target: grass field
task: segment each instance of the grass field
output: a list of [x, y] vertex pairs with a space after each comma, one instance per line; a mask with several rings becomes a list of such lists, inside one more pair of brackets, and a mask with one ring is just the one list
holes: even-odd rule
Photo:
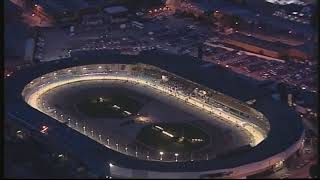
[[83, 113], [90, 117], [101, 118], [122, 118], [134, 115], [136, 115], [142, 106], [142, 104], [136, 100], [128, 96], [124, 96], [119, 94], [118, 94], [113, 95], [100, 97], [95, 97], [86, 98], [82, 101], [80, 101], [77, 105], [78, 110]]
[[[146, 145], [150, 147], [168, 152], [190, 152], [198, 149], [208, 144], [210, 139], [208, 135], [200, 129], [196, 127], [189, 124], [183, 123], [160, 123], [158, 124], [153, 124], [143, 127], [137, 136], [137, 140]], [[203, 141], [192, 141], [192, 139], [200, 139]], [[166, 134], [166, 132], [174, 136], [172, 137]], [[155, 126], [162, 128], [164, 130], [161, 130]]]

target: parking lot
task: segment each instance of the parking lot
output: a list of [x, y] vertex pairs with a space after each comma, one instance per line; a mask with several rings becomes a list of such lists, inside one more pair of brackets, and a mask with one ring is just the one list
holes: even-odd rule
[[235, 50], [231, 51], [222, 48], [216, 47], [205, 47], [203, 60], [215, 63], [230, 69], [234, 71], [251, 77], [260, 80], [272, 80], [281, 81], [292, 85], [297, 86], [304, 90], [307, 89], [311, 91], [316, 91], [316, 70], [315, 66], [300, 63], [288, 62], [283, 63], [275, 61], [268, 60], [250, 55], [248, 55], [243, 52]]
[[[106, 23], [90, 26], [81, 23], [74, 26], [74, 33], [70, 33], [70, 28], [47, 28], [40, 31], [35, 58], [41, 59], [41, 61], [47, 61], [70, 56], [71, 51], [102, 50], [106, 49], [113, 50], [119, 50], [122, 54], [137, 55], [142, 51], [155, 50], [163, 51], [176, 54], [188, 55], [198, 57], [198, 49], [201, 45], [203, 52], [202, 60], [212, 63], [217, 64], [236, 72], [253, 78], [259, 80], [272, 80], [281, 81], [291, 85], [296, 86], [304, 90], [315, 92], [317, 84], [316, 76], [316, 65], [307, 63], [287, 62], [256, 55], [246, 52], [224, 47], [220, 42], [222, 36], [210, 25], [192, 18], [173, 13], [170, 9], [164, 7], [156, 9], [146, 10], [146, 12], [138, 12], [139, 16], [134, 16], [130, 20], [123, 24], [110, 24]], [[207, 41], [215, 46], [210, 46], [206, 45]]]

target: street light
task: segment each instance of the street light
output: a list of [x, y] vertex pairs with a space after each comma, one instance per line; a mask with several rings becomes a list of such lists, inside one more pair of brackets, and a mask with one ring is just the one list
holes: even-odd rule
[[162, 159], [162, 155], [163, 157], [164, 152], [160, 151], [160, 162]]
[[178, 160], [177, 159], [179, 154], [177, 153], [173, 154], [175, 155], [175, 160], [177, 163]]
[[84, 135], [86, 133], [85, 130], [85, 126], [83, 126]]
[[109, 147], [109, 139], [107, 139], [107, 144]]
[[91, 134], [93, 138], [93, 130], [91, 130]]
[[118, 152], [118, 144], [116, 144], [116, 148]]
[[149, 155], [147, 155], [147, 160], [149, 160]]
[[99, 141], [101, 141], [101, 135], [99, 135]]

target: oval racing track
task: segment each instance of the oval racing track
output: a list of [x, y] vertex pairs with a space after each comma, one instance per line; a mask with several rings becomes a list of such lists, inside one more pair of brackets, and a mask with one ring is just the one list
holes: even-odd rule
[[193, 105], [198, 108], [206, 110], [208, 113], [212, 113], [216, 116], [228, 122], [233, 124], [238, 125], [243, 128], [250, 133], [253, 138], [254, 142], [253, 142], [252, 146], [255, 146], [261, 142], [266, 137], [265, 133], [259, 131], [259, 129], [256, 125], [247, 123], [243, 123], [241, 119], [231, 114], [228, 114], [222, 110], [216, 109], [218, 108], [211, 107], [207, 104], [200, 101], [194, 98], [191, 98], [183, 94], [177, 94], [170, 92], [170, 90], [164, 87], [158, 85], [152, 84], [152, 82], [147, 81], [132, 77], [110, 76], [106, 74], [102, 74], [98, 75], [98, 74], [93, 73], [84, 77], [79, 77], [73, 78], [69, 80], [65, 80], [50, 84], [42, 87], [27, 97], [26, 101], [27, 103], [34, 108], [35, 108], [42, 112], [40, 105], [43, 103], [38, 101], [43, 94], [50, 90], [63, 85], [76, 82], [83, 81], [107, 80], [112, 80], [129, 81], [133, 83], [137, 83], [142, 86], [147, 86], [152, 89], [171, 95], [177, 98], [177, 100], [184, 101], [188, 102], [189, 104]]
[[[6, 114], [9, 119], [23, 122], [32, 128], [36, 130], [44, 123], [52, 125], [52, 129], [46, 138], [52, 138], [52, 142], [60, 143], [66, 142], [64, 145], [71, 149], [74, 154], [81, 156], [84, 150], [78, 149], [80, 140], [86, 150], [92, 152], [91, 158], [81, 157], [83, 161], [93, 168], [96, 173], [104, 174], [106, 165], [112, 162], [113, 165], [109, 167], [110, 175], [117, 177], [132, 177], [159, 178], [163, 177], [184, 178], [198, 178], [210, 174], [217, 173], [221, 173], [234, 178], [250, 175], [265, 169], [285, 159], [296, 151], [301, 147], [304, 134], [302, 125], [298, 117], [293, 111], [281, 104], [269, 98], [264, 98], [261, 103], [257, 102], [255, 109], [263, 113], [270, 122], [270, 130], [267, 137], [262, 141], [261, 133], [253, 133], [254, 129], [248, 128], [246, 129], [256, 136], [255, 143], [256, 145], [253, 149], [240, 155], [231, 155], [226, 158], [218, 158], [206, 161], [184, 162], [176, 162], [172, 163], [148, 161], [130, 157], [106, 148], [88, 138], [73, 131], [66, 131], [64, 126], [51, 118], [32, 108], [26, 104], [20, 94], [25, 86], [32, 80], [49, 72], [53, 72], [61, 69], [88, 64], [86, 60], [80, 60], [76, 62], [63, 62], [57, 66], [51, 63], [40, 65], [43, 68], [37, 67], [32, 67], [18, 72], [6, 80]], [[36, 102], [37, 97], [47, 90], [56, 86], [60, 86], [68, 81], [53, 85], [41, 87], [42, 91], [38, 91], [26, 99], [35, 107], [39, 107]], [[111, 78], [111, 76], [100, 75], [80, 77], [72, 80], [73, 81], [99, 79]], [[146, 82], [132, 78], [130, 80], [149, 87], [154, 88], [160, 91], [169, 92], [165, 89], [154, 86]], [[162, 64], [155, 60], [150, 60], [147, 62], [170, 71], [167, 65], [171, 63], [166, 61]], [[119, 63], [119, 62], [131, 64], [136, 62], [128, 57], [117, 57], [120, 58], [110, 63]], [[219, 112], [192, 99], [187, 101], [196, 106], [201, 106], [214, 113]], [[185, 69], [190, 68], [192, 63], [193, 68], [198, 65], [190, 62], [185, 68], [180, 70], [182, 75]], [[66, 136], [79, 139], [78, 141], [72, 142], [65, 139]], [[230, 122], [239, 122], [238, 118], [231, 118]], [[89, 63], [101, 63], [101, 60], [93, 60]], [[179, 95], [175, 97], [184, 100], [185, 96]], [[139, 61], [142, 62], [145, 57], [141, 56]], [[162, 58], [157, 55], [154, 59]], [[112, 77], [116, 80], [120, 77]], [[288, 123], [293, 125], [288, 127]], [[199, 71], [199, 77], [201, 76]], [[205, 73], [201, 73], [205, 76]]]

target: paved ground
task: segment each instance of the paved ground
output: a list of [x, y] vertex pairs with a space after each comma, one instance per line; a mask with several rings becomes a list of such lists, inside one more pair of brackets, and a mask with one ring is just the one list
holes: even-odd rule
[[79, 178], [88, 177], [88, 174], [84, 171], [81, 172], [76, 170], [76, 168], [81, 166], [77, 160], [70, 156], [65, 155], [62, 157], [58, 157], [59, 153], [43, 144], [39, 144], [31, 138], [25, 137], [22, 139], [16, 136], [12, 135], [7, 135], [5, 139], [4, 148], [4, 176], [7, 178], [14, 178], [12, 179], [21, 178], [36, 179], [59, 178]]

